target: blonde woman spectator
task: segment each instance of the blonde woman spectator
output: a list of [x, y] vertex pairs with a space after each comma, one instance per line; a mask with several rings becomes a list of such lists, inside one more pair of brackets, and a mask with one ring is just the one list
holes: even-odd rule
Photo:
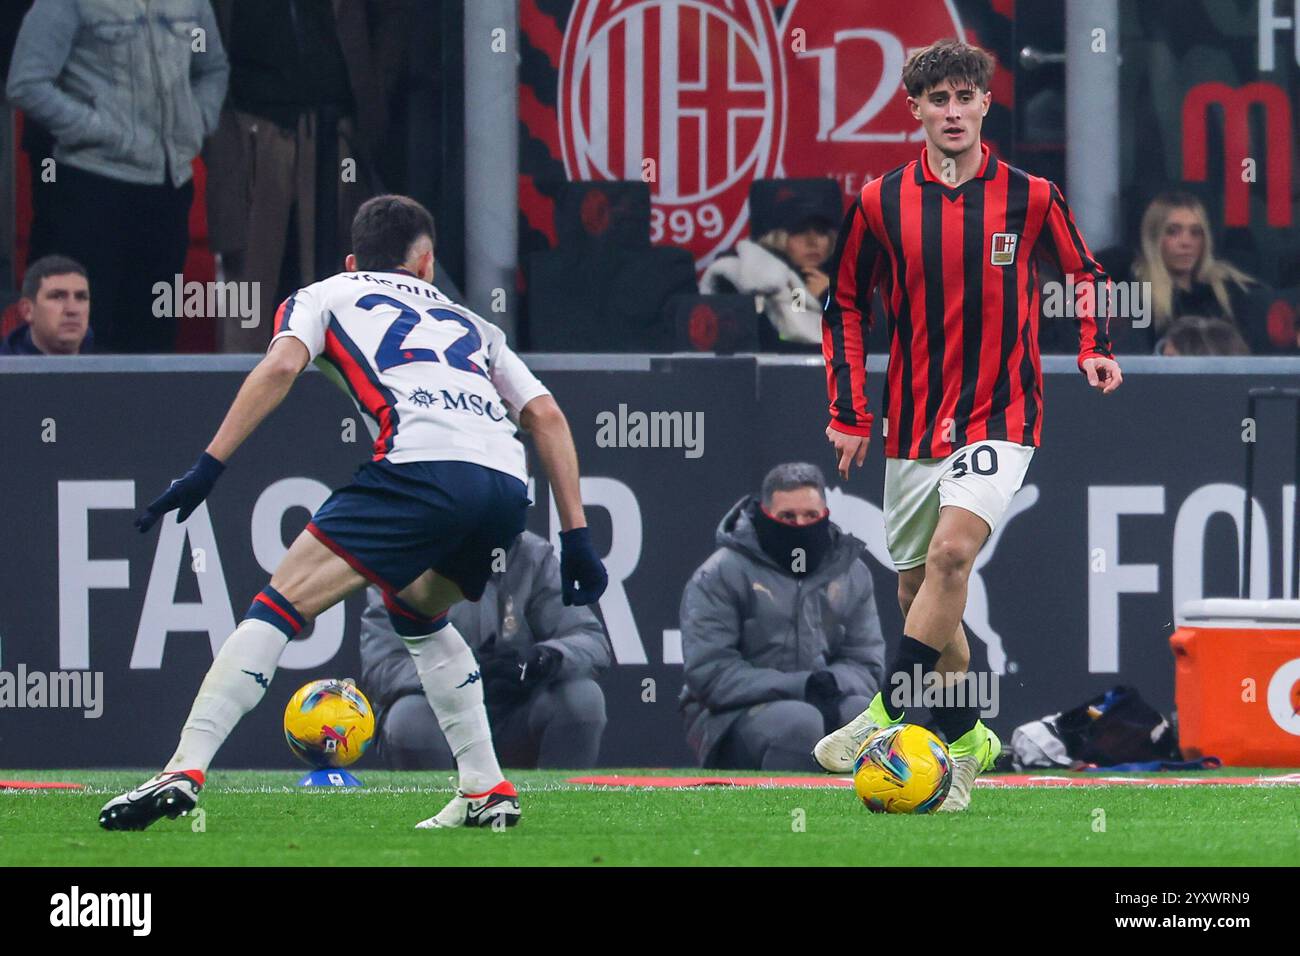
[[1116, 351], [1151, 354], [1175, 320], [1183, 316], [1220, 317], [1235, 326], [1248, 343], [1259, 340], [1247, 307], [1247, 297], [1258, 281], [1230, 263], [1215, 257], [1211, 232], [1205, 208], [1197, 198], [1184, 192], [1166, 192], [1156, 197], [1145, 210], [1140, 227], [1141, 250], [1134, 266], [1135, 279], [1151, 283], [1151, 319], [1147, 328], [1133, 328], [1130, 322], [1112, 321], [1111, 331], [1124, 337]]

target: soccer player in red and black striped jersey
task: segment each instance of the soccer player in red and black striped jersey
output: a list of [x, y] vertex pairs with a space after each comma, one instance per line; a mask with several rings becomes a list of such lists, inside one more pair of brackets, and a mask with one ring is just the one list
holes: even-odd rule
[[[841, 476], [864, 461], [874, 418], [868, 409], [865, 343], [873, 290], [880, 291], [891, 344], [882, 404], [886, 467], [884, 506], [887, 543], [900, 577], [899, 598], [906, 624], [887, 687], [860, 717], [822, 740], [813, 752], [823, 768], [847, 772], [859, 747], [872, 730], [901, 723], [906, 705], [921, 695], [920, 676], [935, 670], [953, 687], [967, 671], [970, 649], [961, 623], [970, 568], [1019, 487], [1041, 434], [1044, 400], [1038, 346], [1037, 258], [1053, 260], [1095, 304], [1105, 302], [1110, 282], [1088, 249], [1057, 186], [999, 161], [981, 141], [981, 124], [990, 106], [990, 55], [958, 40], [942, 40], [910, 56], [902, 74], [912, 115], [923, 125], [925, 144], [918, 158], [865, 185], [847, 215], [838, 238], [824, 314], [823, 341], [831, 419], [826, 434], [835, 449]], [[965, 810], [975, 776], [995, 761], [1001, 742], [982, 722], [970, 694], [953, 694], [931, 712], [949, 743], [955, 773], [941, 810]], [[1121, 371], [1111, 355], [1105, 320], [1086, 308], [1077, 321], [1080, 328], [1079, 365], [1089, 384], [1107, 395], [1121, 385]]]

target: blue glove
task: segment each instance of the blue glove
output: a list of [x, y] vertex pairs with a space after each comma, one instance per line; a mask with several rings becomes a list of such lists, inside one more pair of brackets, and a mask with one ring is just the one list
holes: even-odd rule
[[140, 532], [147, 532], [159, 519], [172, 510], [179, 509], [177, 523], [184, 522], [211, 492], [217, 479], [225, 469], [225, 465], [205, 451], [189, 471], [179, 479], [173, 481], [167, 490], [148, 506], [135, 520], [135, 525]]
[[588, 605], [596, 602], [604, 592], [608, 582], [607, 572], [592, 547], [588, 527], [582, 527], [560, 532], [561, 548], [560, 564], [562, 583], [562, 598], [564, 605]]

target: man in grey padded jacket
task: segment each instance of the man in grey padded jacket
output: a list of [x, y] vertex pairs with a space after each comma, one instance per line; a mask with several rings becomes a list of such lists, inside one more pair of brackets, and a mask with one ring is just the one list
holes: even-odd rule
[[760, 498], [745, 496], [731, 508], [716, 530], [718, 549], [695, 572], [683, 593], [680, 614], [685, 683], [680, 699], [689, 741], [701, 766], [735, 769], [819, 771], [810, 753], [817, 740], [861, 711], [875, 694], [883, 678], [885, 650], [869, 571], [862, 560], [866, 545], [829, 521], [822, 471], [807, 463], [780, 464], [765, 477]]
[[31, 249], [32, 258], [56, 253], [83, 263], [96, 296], [92, 319], [97, 350], [108, 352], [169, 352], [173, 349], [177, 316], [170, 297], [160, 297], [154, 283], [170, 285], [185, 266], [189, 238], [188, 223], [193, 193], [192, 164], [206, 137], [216, 129], [230, 71], [208, 0], [37, 0], [25, 16], [15, 44], [5, 91], [7, 100], [54, 137], [53, 157], [29, 157], [42, 172], [36, 182], [34, 238], [48, 247]]
[[[476, 655], [497, 753], [503, 765], [512, 767], [583, 768], [595, 765], [606, 720], [603, 693], [595, 679], [610, 663], [611, 655], [604, 629], [590, 607], [563, 605], [559, 564], [548, 541], [525, 530], [504, 555], [478, 603], [462, 602], [452, 607], [449, 617]], [[380, 751], [392, 769], [434, 769], [454, 767], [453, 757], [421, 686], [411, 655], [394, 631], [380, 592], [372, 586], [367, 593], [368, 605], [361, 617], [362, 688], [377, 711]]]

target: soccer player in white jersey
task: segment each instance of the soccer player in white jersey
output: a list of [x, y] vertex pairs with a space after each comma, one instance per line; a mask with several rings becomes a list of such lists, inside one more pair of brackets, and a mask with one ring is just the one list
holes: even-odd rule
[[446, 614], [452, 603], [481, 597], [498, 547], [503, 555], [524, 527], [527, 506], [525, 454], [507, 410], [532, 437], [559, 511], [564, 603], [593, 604], [604, 590], [608, 577], [590, 542], [579, 489], [578, 461], [567, 421], [551, 395], [507, 345], [503, 331], [442, 295], [434, 285], [434, 222], [427, 209], [408, 197], [388, 195], [367, 200], [354, 219], [347, 271], [300, 290], [280, 307], [268, 353], [246, 379], [213, 440], [194, 466], [135, 519], [141, 533], [173, 509], [183, 522], [207, 496], [235, 450], [284, 398], [310, 360], [352, 396], [374, 439], [373, 456], [313, 516], [213, 661], [182, 730], [179, 746], [160, 774], [104, 805], [98, 821], [107, 829], [143, 829], [161, 816], [175, 817], [193, 808], [214, 755], [240, 719], [262, 699], [286, 645], [322, 612], [370, 582], [381, 588], [395, 628], [409, 646], [424, 690], [457, 761], [460, 787], [446, 807], [419, 829], [516, 823], [520, 813], [517, 794], [499, 767], [490, 734], [476, 660]]

